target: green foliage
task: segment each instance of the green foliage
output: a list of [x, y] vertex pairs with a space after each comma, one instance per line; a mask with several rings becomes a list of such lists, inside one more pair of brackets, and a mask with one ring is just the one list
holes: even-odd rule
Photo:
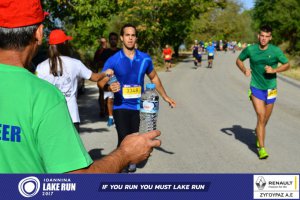
[[139, 48], [153, 55], [160, 56], [162, 47], [166, 44], [170, 44], [178, 53], [178, 47], [190, 33], [191, 29], [192, 19], [202, 13], [210, 11], [216, 8], [224, 8], [226, 4], [226, 0], [55, 0], [51, 1], [43, 0], [45, 10], [49, 11], [50, 15], [49, 19], [46, 23], [46, 33], [55, 28], [61, 28], [74, 37], [72, 43], [79, 52], [83, 55], [91, 58], [98, 45], [98, 38], [103, 35], [107, 36], [110, 31], [118, 32], [123, 24], [130, 22], [137, 26], [139, 33], [138, 38]]
[[120, 18], [124, 19], [124, 21], [132, 23], [136, 25], [139, 32], [139, 48], [147, 51], [152, 54], [157, 54], [161, 53], [161, 48], [166, 44], [172, 45], [176, 53], [178, 53], [178, 49], [185, 39], [191, 30], [191, 26], [192, 18], [199, 15], [199, 13], [203, 13], [208, 11], [217, 7], [223, 7], [226, 5], [225, 0], [213, 0], [215, 1], [207, 0], [142, 0], [138, 1], [128, 0], [119, 1], [119, 5], [123, 12], [119, 13]]
[[91, 56], [98, 45], [98, 40], [104, 33], [106, 26], [108, 20], [111, 15], [117, 11], [117, 5], [116, 1], [108, 0], [58, 0], [48, 1], [44, 0], [44, 9], [50, 12], [50, 16], [47, 22], [46, 27], [50, 30], [57, 28], [62, 28], [75, 39], [72, 42], [75, 48], [80, 50], [81, 54], [90, 54], [90, 58]]
[[259, 30], [259, 26], [263, 24], [268, 24], [272, 26], [273, 30], [272, 34], [273, 36], [273, 42], [276, 44], [280, 44], [285, 41], [289, 42], [289, 46], [287, 50], [289, 53], [293, 53], [300, 52], [300, 0], [283, 0], [285, 1], [277, 0], [256, 0], [256, 1], [253, 13], [253, 17], [255, 21], [255, 26], [257, 30]]
[[205, 13], [199, 15], [199, 17], [194, 19], [193, 22], [191, 34], [188, 39], [188, 43], [193, 43], [194, 39], [206, 41], [221, 40], [234, 40], [246, 42], [253, 42], [254, 38], [254, 32], [252, 31], [251, 24], [252, 20], [251, 19], [250, 11], [245, 11], [241, 12], [241, 5], [234, 1], [228, 1], [227, 6], [223, 9], [217, 8]]

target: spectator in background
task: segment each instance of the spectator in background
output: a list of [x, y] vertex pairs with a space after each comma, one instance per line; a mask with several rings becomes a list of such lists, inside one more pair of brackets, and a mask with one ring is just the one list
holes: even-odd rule
[[[100, 113], [102, 113], [104, 112], [102, 111], [107, 109], [108, 117], [107, 126], [109, 127], [113, 125], [114, 125], [113, 110], [113, 106], [114, 96], [113, 92], [107, 91], [103, 91], [99, 82], [98, 86], [99, 90], [99, 97], [98, 99], [100, 107]], [[120, 50], [121, 49], [117, 47], [118, 43], [118, 34], [114, 32], [111, 32], [109, 35], [109, 41], [110, 47], [103, 50], [104, 51], [100, 54], [99, 55], [99, 59], [100, 63], [106, 64], [105, 63], [109, 57], [113, 56], [114, 54]]]
[[78, 108], [77, 101], [77, 95], [78, 79], [81, 78], [88, 79], [92, 81], [96, 82], [100, 80], [105, 77], [105, 74], [112, 74], [112, 71], [107, 71], [104, 73], [94, 73], [89, 69], [79, 60], [70, 57], [69, 50], [68, 41], [73, 39], [71, 36], [67, 36], [61, 29], [52, 30], [49, 36], [49, 48], [48, 52], [49, 58], [44, 61], [37, 66], [36, 73], [39, 78], [43, 79], [56, 86], [64, 95], [66, 99], [69, 111], [73, 122], [78, 132], [79, 132], [79, 127], [80, 121]]
[[[94, 72], [98, 72], [102, 70], [104, 64], [100, 57], [105, 49], [107, 48], [107, 42], [105, 37], [101, 37], [99, 41], [100, 41], [100, 46], [95, 53], [94, 56], [93, 62], [93, 66]], [[105, 107], [104, 96], [104, 92], [100, 87], [99, 89], [99, 94], [98, 101], [100, 109], [100, 111], [99, 115], [101, 118], [105, 117]]]
[[102, 68], [104, 64], [102, 61], [101, 63], [100, 56], [102, 53], [107, 47], [107, 42], [105, 37], [101, 37], [99, 41], [100, 42], [100, 46], [97, 50], [94, 55], [93, 64], [93, 66], [94, 72], [98, 72], [101, 71]]

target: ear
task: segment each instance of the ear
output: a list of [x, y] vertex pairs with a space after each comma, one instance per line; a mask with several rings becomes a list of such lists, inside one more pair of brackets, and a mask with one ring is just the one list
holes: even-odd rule
[[43, 26], [41, 23], [35, 33], [35, 37], [38, 44], [39, 45], [43, 44], [42, 43], [43, 37]]
[[257, 34], [257, 37], [259, 41], [259, 38], [260, 34]]
[[270, 37], [270, 40], [272, 40], [272, 34]]
[[124, 36], [120, 35], [120, 39], [123, 43], [123, 37]]

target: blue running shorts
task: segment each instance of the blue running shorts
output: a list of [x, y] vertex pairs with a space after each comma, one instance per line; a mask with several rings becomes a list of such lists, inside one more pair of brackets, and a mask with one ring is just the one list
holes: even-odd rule
[[251, 94], [257, 98], [263, 101], [267, 104], [274, 104], [276, 100], [277, 94], [277, 90], [276, 88], [272, 89], [264, 90], [258, 89], [254, 87], [251, 86], [249, 90], [249, 97], [251, 97]]

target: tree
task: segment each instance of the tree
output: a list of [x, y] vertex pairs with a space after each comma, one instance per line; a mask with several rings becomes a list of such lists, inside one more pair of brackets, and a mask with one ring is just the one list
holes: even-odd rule
[[183, 42], [189, 33], [190, 34], [192, 18], [200, 13], [204, 13], [211, 9], [218, 7], [223, 7], [227, 4], [225, 0], [169, 0], [142, 0], [138, 1], [124, 0], [119, 2], [120, 10], [125, 10], [118, 15], [127, 22], [130, 22], [137, 25], [137, 28], [139, 32], [139, 47], [151, 53], [160, 52], [163, 45], [168, 44], [173, 45], [173, 47], [177, 56], [179, 47]]
[[95, 49], [98, 44], [98, 40], [103, 34], [106, 28], [106, 24], [111, 15], [117, 11], [118, 9], [116, 0], [57, 0], [49, 1], [43, 0], [45, 10], [49, 11], [50, 15], [50, 20], [47, 24], [48, 29], [63, 28], [66, 32], [74, 37], [74, 41], [71, 41], [75, 48], [80, 50], [81, 54], [88, 53], [92, 54], [91, 49]]
[[285, 41], [289, 42], [289, 46], [287, 50], [290, 53], [295, 53], [300, 51], [300, 0], [287, 0], [283, 1], [277, 0], [257, 0], [254, 7], [253, 16], [255, 23], [255, 27], [258, 29], [261, 25], [265, 24], [269, 24], [273, 29], [272, 36], [273, 34], [273, 41], [275, 44], [279, 44]]
[[136, 25], [139, 32], [139, 48], [146, 50], [151, 54], [161, 53], [161, 47], [167, 43], [173, 46], [177, 55], [179, 46], [190, 33], [192, 18], [217, 7], [224, 7], [226, 4], [226, 0], [57, 0], [49, 1], [43, 0], [44, 7], [50, 12], [50, 17], [47, 26], [49, 30], [56, 28], [63, 28], [69, 34], [76, 38], [72, 42], [76, 49], [80, 50], [81, 54], [92, 54], [97, 46], [97, 39], [108, 31], [119, 27], [127, 22], [130, 22]]
[[235, 40], [249, 42], [253, 42], [254, 38], [254, 33], [251, 27], [252, 20], [251, 19], [250, 11], [245, 11], [241, 12], [242, 5], [234, 1], [228, 1], [227, 6], [223, 9], [217, 8], [206, 13], [202, 14], [197, 18], [196, 17], [193, 21], [192, 31], [189, 40], [190, 43], [196, 39], [205, 41], [220, 40]]

